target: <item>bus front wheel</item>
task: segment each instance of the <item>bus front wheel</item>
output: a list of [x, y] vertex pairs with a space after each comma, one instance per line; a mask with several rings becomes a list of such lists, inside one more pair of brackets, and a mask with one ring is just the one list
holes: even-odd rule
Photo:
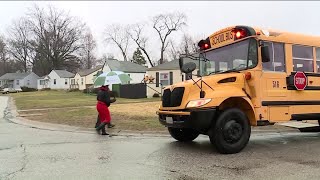
[[211, 142], [216, 148], [218, 152], [225, 154], [231, 154], [240, 152], [247, 144], [249, 140], [251, 133], [251, 127], [248, 119], [246, 115], [239, 109], [235, 108], [231, 108], [222, 112], [217, 119], [215, 124], [210, 131], [209, 136]]
[[171, 136], [175, 139], [179, 141], [184, 142], [192, 141], [198, 137], [199, 136], [199, 132], [196, 131], [192, 129], [184, 128], [174, 128], [168, 127], [168, 130]]

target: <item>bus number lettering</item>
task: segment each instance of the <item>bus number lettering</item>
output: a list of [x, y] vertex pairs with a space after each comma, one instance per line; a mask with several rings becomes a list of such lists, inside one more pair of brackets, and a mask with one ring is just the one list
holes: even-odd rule
[[273, 81], [273, 88], [279, 88], [279, 81]]

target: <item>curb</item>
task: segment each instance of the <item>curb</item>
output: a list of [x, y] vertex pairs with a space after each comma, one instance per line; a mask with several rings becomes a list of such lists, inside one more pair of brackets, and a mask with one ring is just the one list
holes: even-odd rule
[[[36, 129], [54, 131], [68, 132], [79, 133], [96, 134], [95, 128], [85, 128], [66, 125], [57, 124], [42, 122], [34, 121], [26, 119], [27, 118], [20, 117], [15, 105], [13, 98], [9, 96], [8, 99], [7, 107], [4, 114], [4, 119], [12, 123], [21, 125]], [[149, 131], [138, 131], [122, 130], [118, 130], [118, 132], [112, 132], [116, 130], [110, 130], [111, 136], [136, 136], [159, 137], [171, 137], [167, 131], [159, 132]], [[292, 128], [285, 127], [278, 125], [274, 125], [274, 128], [268, 129], [263, 129], [267, 127], [252, 127], [252, 134], [271, 133], [297, 132], [299, 130]]]
[[[32, 128], [43, 130], [56, 131], [66, 132], [83, 133], [92, 134], [96, 134], [95, 128], [85, 128], [66, 125], [57, 124], [42, 122], [29, 120], [25, 118], [19, 116], [19, 114], [16, 108], [15, 103], [12, 97], [8, 97], [8, 100], [7, 107], [5, 110], [5, 115], [4, 119], [12, 123], [25, 126]], [[111, 136], [143, 136], [164, 137], [170, 137], [170, 135], [165, 133], [168, 133], [164, 131], [162, 132], [148, 132], [144, 131], [144, 132], [139, 131], [119, 130], [117, 132], [111, 129], [111, 131], [110, 129]]]

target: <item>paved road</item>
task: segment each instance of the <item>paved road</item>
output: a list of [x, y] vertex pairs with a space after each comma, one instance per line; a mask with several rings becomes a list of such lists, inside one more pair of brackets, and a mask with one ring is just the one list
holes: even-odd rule
[[9, 116], [4, 117], [4, 111], [7, 105], [7, 98], [0, 96], [0, 179], [28, 179], [32, 180], [41, 179], [115, 179], [145, 179], [149, 180], [158, 179], [284, 179], [320, 179], [320, 135], [316, 133], [308, 134], [292, 133], [254, 133], [247, 148], [239, 154], [227, 155], [218, 154], [210, 144], [207, 137], [199, 137], [195, 142], [186, 144], [175, 142], [171, 138], [160, 136], [156, 137], [146, 136], [119, 136], [107, 137], [88, 132], [67, 132], [42, 130], [8, 122]]

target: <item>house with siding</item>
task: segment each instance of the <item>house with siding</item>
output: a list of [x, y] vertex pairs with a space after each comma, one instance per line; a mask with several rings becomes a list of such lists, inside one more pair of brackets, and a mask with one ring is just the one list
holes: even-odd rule
[[129, 82], [127, 82], [133, 84], [137, 83], [141, 83], [143, 81], [147, 68], [147, 67], [141, 65], [128, 61], [119, 61], [115, 59], [107, 59], [105, 65], [104, 72], [113, 71], [121, 71], [129, 75], [130, 76], [132, 80]]
[[[107, 59], [104, 64], [105, 65], [100, 65], [95, 68], [91, 69], [89, 69], [79, 70], [76, 74], [71, 80], [71, 87], [75, 89], [83, 90], [87, 88], [89, 88], [93, 86], [94, 80], [98, 72], [122, 71], [130, 76], [132, 80], [126, 83], [129, 84], [142, 83], [147, 68], [141, 65], [127, 61], [121, 61], [114, 59]], [[112, 86], [110, 86], [111, 91], [112, 90]]]
[[39, 77], [39, 76], [32, 72], [28, 72], [30, 73], [7, 73], [0, 77], [0, 87], [3, 88], [8, 88], [6, 87], [15, 88], [27, 87], [32, 88], [37, 88], [37, 80]]
[[[179, 63], [179, 59], [176, 59], [163, 64], [162, 64], [149, 68], [146, 73], [147, 76], [155, 78], [153, 83], [148, 83], [147, 81], [147, 97], [151, 97], [155, 94], [159, 94], [162, 93], [164, 88], [169, 85], [180, 82], [181, 82], [191, 78], [190, 77], [180, 71]], [[199, 66], [198, 65], [198, 61], [195, 61], [188, 58], [184, 58], [184, 63], [191, 62], [195, 62], [197, 65], [197, 69], [194, 70], [192, 74], [197, 74]]]
[[71, 89], [76, 89], [83, 90], [92, 86], [93, 86], [94, 79], [96, 74], [100, 71], [102, 70], [103, 66], [104, 65], [100, 65], [95, 68], [91, 69], [86, 69], [80, 70], [75, 74], [74, 78], [71, 79]]
[[65, 70], [52, 70], [48, 75], [38, 79], [38, 89], [48, 88], [53, 89], [62, 89], [66, 90], [70, 89], [71, 79], [74, 78], [75, 74], [72, 73]]

